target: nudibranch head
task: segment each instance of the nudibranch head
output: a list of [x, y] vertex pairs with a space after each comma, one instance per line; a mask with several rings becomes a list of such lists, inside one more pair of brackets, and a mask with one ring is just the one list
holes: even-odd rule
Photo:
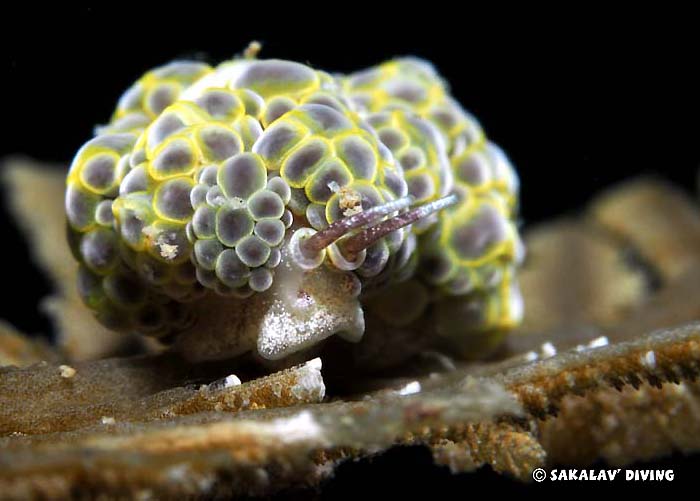
[[[217, 313], [226, 299], [236, 312], [246, 309], [258, 312], [237, 328], [236, 353], [255, 346], [263, 357], [276, 359], [307, 347], [337, 331], [356, 341], [364, 330], [362, 294], [380, 294], [384, 287], [413, 277], [435, 302], [437, 313], [446, 310], [439, 305], [441, 296], [478, 296], [488, 304], [483, 325], [513, 325], [518, 319], [512, 291], [517, 289], [513, 271], [523, 254], [513, 219], [517, 198], [517, 177], [501, 150], [485, 139], [479, 125], [448, 96], [445, 85], [428, 64], [412, 59], [397, 60], [349, 77], [334, 76], [291, 61], [238, 59], [213, 68], [197, 62], [175, 62], [147, 73], [122, 96], [112, 121], [78, 151], [68, 175], [66, 199], [70, 243], [80, 264], [79, 288], [87, 305], [110, 327], [169, 338], [222, 315], [232, 325], [231, 313]], [[334, 288], [333, 283], [355, 285]]]

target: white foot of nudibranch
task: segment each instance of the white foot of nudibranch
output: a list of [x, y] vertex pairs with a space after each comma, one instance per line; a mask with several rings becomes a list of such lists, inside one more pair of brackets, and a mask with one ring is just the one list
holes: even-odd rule
[[324, 339], [336, 334], [351, 342], [358, 342], [362, 338], [365, 328], [364, 316], [359, 297], [361, 286], [354, 273], [338, 271], [332, 267], [323, 265], [313, 269], [305, 270], [295, 265], [292, 259], [283, 259], [283, 263], [277, 268], [274, 282], [270, 289], [243, 300], [232, 297], [207, 297], [194, 306], [197, 323], [179, 335], [174, 347], [190, 360], [196, 361], [231, 358], [251, 351], [266, 360], [278, 360], [310, 348]]
[[257, 341], [257, 351], [265, 359], [276, 360], [309, 347], [330, 336], [337, 333], [350, 341], [359, 342], [364, 332], [364, 316], [358, 297], [360, 287], [358, 279], [351, 273], [333, 271], [328, 267], [324, 266], [308, 271], [303, 271], [297, 268], [289, 260], [280, 267], [272, 295], [272, 305], [264, 315]]

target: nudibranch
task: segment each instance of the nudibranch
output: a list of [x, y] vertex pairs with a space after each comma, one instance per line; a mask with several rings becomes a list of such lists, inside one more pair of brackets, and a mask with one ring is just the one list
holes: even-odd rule
[[525, 254], [517, 229], [518, 177], [502, 150], [486, 138], [478, 122], [449, 95], [447, 85], [428, 62], [414, 58], [396, 59], [351, 75], [333, 75], [296, 62], [240, 57], [214, 67], [196, 61], [177, 61], [148, 72], [121, 96], [113, 117], [76, 154], [67, 177], [66, 204], [69, 243], [79, 264], [79, 291], [85, 303], [106, 327], [157, 337], [194, 359], [224, 358], [250, 353], [269, 361], [318, 350], [333, 333], [353, 343], [372, 336], [386, 359], [390, 344], [409, 352], [407, 339], [420, 338], [419, 346], [454, 350], [465, 356], [479, 355], [521, 320], [523, 307], [515, 273]]

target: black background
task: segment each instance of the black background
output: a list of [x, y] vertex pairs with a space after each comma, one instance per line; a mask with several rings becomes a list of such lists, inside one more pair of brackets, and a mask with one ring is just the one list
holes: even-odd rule
[[[229, 10], [205, 1], [179, 6], [173, 3], [156, 10], [114, 1], [113, 7], [47, 7], [28, 2], [3, 11], [0, 25], [1, 119], [0, 157], [17, 153], [66, 165], [80, 145], [91, 136], [93, 126], [107, 121], [121, 92], [148, 69], [180, 57], [197, 57], [214, 64], [239, 52], [253, 39], [263, 42], [261, 57], [288, 58], [330, 71], [347, 72], [373, 65], [396, 55], [416, 55], [431, 60], [450, 83], [458, 100], [479, 118], [488, 135], [505, 149], [518, 169], [522, 183], [522, 217], [526, 225], [580, 208], [591, 196], [612, 183], [643, 173], [660, 175], [694, 192], [700, 157], [700, 107], [699, 46], [695, 15], [689, 12], [662, 12], [653, 4], [648, 9], [602, 10], [541, 8], [515, 11], [503, 5], [484, 13], [471, 4], [403, 4], [384, 14], [380, 4], [299, 4], [286, 11], [271, 3], [232, 4]], [[29, 266], [25, 247], [11, 223], [4, 217], [0, 225], [4, 297], [0, 304], [0, 316], [30, 332], [48, 332], [48, 322], [34, 312], [33, 304], [49, 290], [46, 281]], [[409, 474], [395, 477], [411, 485], [433, 480], [435, 484], [462, 489], [474, 485], [519, 487], [491, 478], [487, 471], [475, 477], [450, 477], [437, 468], [430, 475], [416, 476], [416, 465], [425, 459], [419, 453], [402, 451], [380, 465], [387, 476], [403, 471]], [[330, 489], [362, 485], [369, 478], [378, 478], [364, 463], [348, 469]], [[665, 466], [684, 465], [689, 476], [689, 462], [674, 458]], [[678, 474], [674, 485], [684, 481]]]

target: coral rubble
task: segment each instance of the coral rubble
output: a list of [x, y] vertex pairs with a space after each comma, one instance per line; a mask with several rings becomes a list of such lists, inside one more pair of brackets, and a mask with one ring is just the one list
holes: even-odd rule
[[118, 357], [134, 340], [113, 337], [80, 307], [71, 276], [74, 265], [68, 251], [57, 244], [62, 215], [63, 174], [17, 160], [7, 165], [5, 179], [21, 226], [27, 230], [36, 261], [53, 280], [56, 292], [47, 302], [61, 332], [55, 349], [25, 336], [5, 324], [0, 335], [0, 407], [0, 490], [11, 497], [107, 494], [120, 496], [265, 495], [287, 488], [318, 485], [343, 460], [378, 454], [397, 444], [417, 444], [429, 447], [436, 462], [462, 473], [488, 464], [495, 470], [526, 481], [535, 467], [557, 464], [585, 465], [601, 459], [615, 465], [700, 450], [700, 393], [696, 378], [700, 368], [700, 278], [700, 209], [677, 189], [655, 180], [637, 180], [602, 194], [581, 216], [543, 224], [524, 233], [530, 252], [520, 278], [527, 305], [523, 326], [509, 337], [499, 353], [488, 361], [466, 362], [427, 352], [392, 373], [346, 374], [342, 392], [332, 390], [333, 372], [327, 360], [316, 359], [263, 377], [229, 361], [191, 363], [172, 352], [141, 346], [141, 356]]

